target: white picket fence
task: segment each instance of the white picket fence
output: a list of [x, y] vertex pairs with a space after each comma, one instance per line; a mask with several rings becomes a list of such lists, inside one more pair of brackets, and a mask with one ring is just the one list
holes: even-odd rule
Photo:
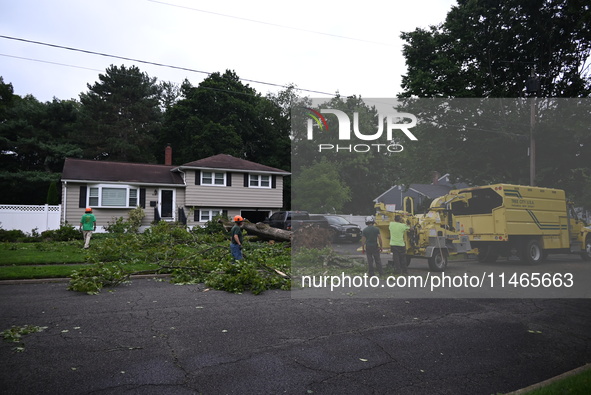
[[36, 228], [39, 233], [48, 230], [60, 229], [61, 205], [4, 205], [0, 204], [0, 227], [5, 230], [13, 230], [17, 229], [30, 234]]

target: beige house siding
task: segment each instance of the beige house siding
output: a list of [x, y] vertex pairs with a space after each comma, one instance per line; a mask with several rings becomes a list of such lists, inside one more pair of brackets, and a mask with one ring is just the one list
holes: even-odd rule
[[[76, 227], [79, 223], [81, 217], [84, 213], [85, 208], [79, 208], [80, 186], [88, 185], [84, 183], [67, 182], [62, 184], [62, 208], [63, 212], [61, 221]], [[154, 195], [154, 190], [158, 191], [161, 189], [175, 190], [175, 201], [173, 205], [174, 219], [178, 221], [178, 208], [183, 206], [185, 194], [184, 188], [165, 187], [161, 188], [150, 186], [138, 186], [146, 189], [146, 207], [144, 208], [145, 216], [142, 222], [142, 226], [148, 226], [154, 221], [155, 215], [154, 207], [149, 206], [151, 201], [158, 202], [159, 194]], [[122, 208], [94, 208], [93, 213], [96, 217], [98, 230], [100, 231], [110, 223], [113, 223], [118, 217], [128, 218], [128, 213], [130, 209]]]
[[231, 186], [211, 186], [195, 185], [196, 171], [186, 171], [186, 182], [187, 184], [185, 206], [189, 206], [218, 208], [232, 207], [267, 208], [281, 208], [283, 205], [283, 177], [276, 174], [276, 188], [252, 188], [244, 187], [244, 173], [235, 172], [231, 173], [232, 179]]
[[78, 226], [80, 221], [81, 216], [84, 214], [84, 209], [79, 207], [79, 187], [83, 184], [71, 183], [62, 183], [62, 214], [63, 218], [60, 220], [65, 224], [69, 224], [73, 226]]
[[[214, 207], [203, 207], [200, 209], [220, 209], [227, 210], [227, 216], [230, 220], [235, 216], [239, 215], [243, 216], [245, 211], [256, 211], [254, 210], [258, 208], [241, 207], [226, 208]], [[194, 213], [195, 213], [190, 207], [186, 207], [185, 212], [187, 216], [187, 226], [200, 226], [205, 225], [206, 221], [195, 220]], [[278, 209], [274, 208], [264, 208], [258, 207], [259, 211], [269, 212], [269, 216], [273, 214]]]
[[[214, 211], [225, 213], [231, 218], [238, 215], [258, 221], [283, 207], [284, 176], [290, 174], [280, 170], [241, 160], [225, 155], [219, 155], [212, 158], [221, 167], [209, 166], [182, 167], [177, 169], [155, 167], [147, 165], [132, 164], [135, 173], [129, 174], [131, 170], [122, 163], [116, 164], [105, 176], [106, 181], [101, 181], [103, 175], [94, 162], [82, 162], [86, 167], [86, 171], [73, 171], [81, 168], [71, 166], [67, 169], [72, 178], [65, 177], [62, 186], [62, 196], [63, 212], [61, 220], [77, 227], [85, 207], [79, 207], [80, 187], [95, 184], [102, 186], [117, 185], [145, 189], [145, 216], [142, 222], [142, 227], [150, 227], [158, 214], [162, 220], [180, 221], [179, 208], [183, 210], [189, 226], [202, 226], [208, 217], [206, 210], [213, 210], [208, 214], [215, 215]], [[121, 217], [127, 220], [129, 208], [100, 208], [94, 208], [94, 213], [97, 218], [98, 231], [103, 231], [106, 226]], [[231, 186], [195, 185], [196, 175], [210, 171], [216, 173], [225, 173], [226, 177], [231, 175]], [[272, 184], [275, 188], [244, 187], [245, 177], [250, 174], [269, 176]], [[173, 218], [162, 218], [161, 198], [163, 190], [173, 190]], [[125, 172], [127, 180], [142, 180], [126, 182], [121, 181], [112, 174], [119, 174], [118, 169]], [[195, 220], [195, 214], [202, 214], [204, 220], [199, 216]], [[222, 167], [225, 163], [230, 163], [229, 167]], [[249, 170], [250, 166], [258, 170]], [[142, 176], [138, 179], [137, 172]]]

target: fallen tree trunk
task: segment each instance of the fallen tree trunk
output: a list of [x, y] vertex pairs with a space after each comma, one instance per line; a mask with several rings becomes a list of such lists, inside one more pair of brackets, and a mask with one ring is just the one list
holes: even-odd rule
[[[291, 242], [292, 238], [292, 232], [276, 228], [271, 227], [267, 224], [261, 222], [254, 224], [248, 221], [244, 221], [242, 226], [249, 234], [257, 236], [264, 239], [280, 241], [285, 242]], [[234, 224], [233, 222], [219, 219], [219, 221], [224, 227], [228, 232]]]

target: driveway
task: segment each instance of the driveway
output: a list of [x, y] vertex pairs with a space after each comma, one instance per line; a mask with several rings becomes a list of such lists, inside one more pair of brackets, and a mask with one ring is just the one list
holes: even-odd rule
[[13, 343], [0, 342], [0, 390], [9, 394], [400, 394], [485, 394], [510, 392], [591, 362], [591, 299], [363, 299], [359, 298], [319, 299], [295, 299], [286, 291], [269, 291], [257, 296], [209, 290], [201, 285], [177, 286], [158, 279], [136, 279], [130, 284], [92, 296], [67, 291], [65, 283], [0, 285], [0, 331], [15, 326], [33, 325], [48, 328], [24, 337], [24, 352], [15, 352]]

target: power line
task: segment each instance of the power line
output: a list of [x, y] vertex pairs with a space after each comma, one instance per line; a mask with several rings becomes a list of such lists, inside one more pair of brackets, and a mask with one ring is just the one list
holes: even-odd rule
[[[37, 59], [17, 56], [5, 54], [0, 53], [0, 56], [30, 61], [49, 64], [61, 66], [101, 72], [105, 70], [91, 68], [87, 67], [72, 65], [68, 64]], [[197, 86], [194, 88], [219, 92], [229, 93], [246, 96], [256, 97], [258, 95], [245, 92], [229, 91], [231, 90], [217, 88], [200, 86]], [[112, 73], [115, 75], [119, 75], [130, 76], [122, 73]], [[137, 77], [136, 75], [131, 77]]]
[[[9, 36], [0, 35], [0, 38], [40, 45], [77, 52], [106, 57], [146, 64], [191, 72], [194, 73], [198, 73], [210, 75], [214, 73], [205, 71], [188, 68], [160, 63], [137, 59], [87, 50], [59, 45]], [[289, 86], [273, 83], [255, 80], [241, 78], [242, 81], [287, 89]], [[332, 96], [337, 96], [333, 93], [330, 93], [308, 89], [298, 88], [298, 90], [306, 92]]]
[[240, 17], [221, 13], [188, 7], [156, 0], [147, 0], [147, 1], [168, 6], [175, 7], [208, 14], [250, 22], [264, 25], [299, 31], [331, 37], [368, 43], [386, 46], [394, 46], [391, 44], [385, 43], [351, 37], [317, 31], [296, 27], [283, 25], [269, 22]]
[[66, 64], [62, 63], [43, 60], [31, 58], [17, 56], [5, 54], [0, 53], [0, 56], [30, 61], [43, 63], [57, 65], [67, 67], [82, 69], [94, 71], [102, 72], [103, 70], [86, 67], [73, 65]]

